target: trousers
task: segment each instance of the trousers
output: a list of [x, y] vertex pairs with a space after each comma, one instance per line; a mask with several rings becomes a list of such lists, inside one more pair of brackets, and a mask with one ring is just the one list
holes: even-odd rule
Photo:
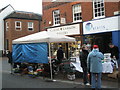
[[101, 77], [102, 73], [91, 73], [91, 80], [92, 88], [96, 88], [101, 89]]

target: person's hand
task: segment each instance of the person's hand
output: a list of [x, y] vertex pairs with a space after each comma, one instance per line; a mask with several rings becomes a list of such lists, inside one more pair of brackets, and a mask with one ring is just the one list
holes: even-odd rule
[[113, 55], [113, 59], [116, 59], [115, 55], [114, 57]]

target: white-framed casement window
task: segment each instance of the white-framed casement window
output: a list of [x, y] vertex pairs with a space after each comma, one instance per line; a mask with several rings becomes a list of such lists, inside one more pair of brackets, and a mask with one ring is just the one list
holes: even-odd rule
[[34, 26], [33, 22], [28, 22], [28, 29], [29, 31], [33, 31], [34, 30]]
[[53, 11], [53, 21], [54, 25], [60, 25], [60, 10], [57, 10]]
[[6, 31], [8, 31], [9, 27], [9, 23], [7, 21], [6, 23]]
[[72, 6], [73, 14], [73, 22], [79, 22], [80, 21], [81, 23], [82, 19], [82, 14], [81, 5], [79, 4], [74, 5]]
[[21, 21], [15, 21], [15, 27], [16, 31], [20, 31], [22, 27], [21, 25]]
[[56, 2], [58, 0], [52, 0], [52, 2]]
[[105, 17], [105, 11], [104, 0], [93, 0], [93, 11], [94, 19], [98, 18], [102, 18]]

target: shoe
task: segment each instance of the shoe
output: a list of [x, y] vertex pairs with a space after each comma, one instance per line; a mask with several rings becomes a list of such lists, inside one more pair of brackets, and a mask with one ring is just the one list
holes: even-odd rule
[[90, 84], [88, 83], [84, 84], [87, 86], [90, 86]]

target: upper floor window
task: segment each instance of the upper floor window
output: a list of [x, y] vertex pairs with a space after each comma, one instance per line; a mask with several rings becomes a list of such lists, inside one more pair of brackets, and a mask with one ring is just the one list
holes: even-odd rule
[[15, 21], [15, 28], [17, 31], [21, 30], [21, 21]]
[[33, 27], [33, 22], [28, 22], [28, 30], [30, 31], [34, 30]]
[[73, 5], [73, 20], [74, 22], [78, 21], [82, 21], [82, 14], [81, 5], [79, 4], [75, 4], [77, 5]]
[[94, 18], [98, 18], [106, 16], [105, 15], [104, 4], [104, 0], [93, 0], [93, 11], [94, 15], [93, 13], [94, 17]]
[[8, 31], [9, 27], [9, 23], [7, 21], [6, 23], [6, 31]]
[[54, 11], [53, 12], [53, 19], [54, 25], [59, 25], [60, 23], [60, 10], [56, 10]]
[[58, 0], [52, 0], [52, 2], [56, 2]]

